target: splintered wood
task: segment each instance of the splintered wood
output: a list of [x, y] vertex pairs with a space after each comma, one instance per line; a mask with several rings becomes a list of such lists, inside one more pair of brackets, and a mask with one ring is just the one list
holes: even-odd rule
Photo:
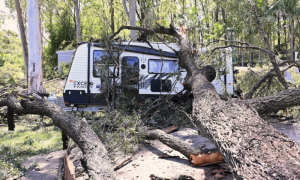
[[174, 125], [171, 126], [164, 130], [166, 134], [167, 133], [168, 134], [169, 133], [177, 131], [179, 128], [178, 126]]
[[75, 168], [72, 162], [69, 159], [68, 154], [67, 152], [64, 160], [64, 162], [65, 176], [65, 180], [75, 180]]
[[213, 152], [211, 153], [205, 153], [198, 155], [190, 154], [190, 156], [189, 160], [193, 165], [198, 166], [203, 166], [207, 165], [216, 164], [225, 163], [224, 159], [221, 153], [217, 152]]

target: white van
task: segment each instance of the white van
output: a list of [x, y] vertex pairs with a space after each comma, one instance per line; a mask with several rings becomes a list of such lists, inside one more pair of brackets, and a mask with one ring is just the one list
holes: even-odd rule
[[[122, 50], [118, 60], [120, 65], [118, 69], [113, 66], [109, 66], [110, 72], [107, 78], [112, 78], [114, 71], [117, 84], [125, 84], [133, 87], [131, 91], [135, 94], [138, 101], [141, 102], [146, 99], [156, 99], [165, 94], [175, 94], [183, 89], [182, 81], [186, 75], [186, 71], [179, 67], [177, 57], [174, 52], [163, 43], [151, 43], [151, 47], [148, 43], [134, 42], [123, 42], [122, 44], [114, 46]], [[106, 108], [105, 96], [101, 94], [100, 88], [104, 85], [104, 81], [101, 77], [101, 66], [106, 66], [103, 62], [105, 57], [109, 57], [110, 55], [107, 50], [103, 49], [101, 43], [85, 43], [78, 46], [73, 59], [63, 94], [65, 105], [71, 107], [64, 110], [93, 111], [97, 111], [101, 108]], [[212, 82], [218, 93], [224, 93], [224, 86], [228, 94], [233, 94], [233, 82], [232, 59], [231, 55], [224, 56], [223, 59], [226, 60], [226, 70], [227, 74], [222, 75], [220, 80], [216, 79]], [[135, 76], [138, 80], [131, 80], [127, 79], [129, 74]], [[169, 44], [173, 49], [178, 50], [179, 46], [175, 44]], [[175, 77], [176, 72], [180, 77]]]

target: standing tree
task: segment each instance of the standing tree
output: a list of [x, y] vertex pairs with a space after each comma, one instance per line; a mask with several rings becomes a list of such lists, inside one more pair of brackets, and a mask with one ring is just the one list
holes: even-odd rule
[[19, 28], [21, 40], [22, 42], [24, 61], [26, 77], [28, 80], [28, 47], [26, 35], [25, 30], [24, 24], [22, 16], [22, 11], [19, 0], [15, 0], [15, 5], [17, 13], [18, 19]]
[[45, 92], [45, 88], [43, 82], [42, 66], [41, 57], [41, 48], [42, 50], [41, 43], [41, 37], [39, 7], [39, 0], [28, 0], [27, 2], [28, 24], [29, 54], [29, 58], [28, 65], [29, 69], [28, 74], [28, 93], [37, 93], [35, 92], [41, 93]]
[[[126, 13], [130, 21], [130, 26], [135, 27], [136, 27], [136, 1], [134, 0], [130, 0], [129, 3], [129, 11], [128, 11], [126, 3], [126, 0], [123, 0], [123, 6]], [[136, 34], [136, 30], [131, 30], [130, 38], [132, 39], [136, 38], [137, 32]]]
[[76, 20], [76, 25], [77, 39], [77, 43], [80, 43], [81, 41], [81, 36], [80, 21], [80, 16], [79, 7], [78, 0], [73, 0], [74, 4], [75, 4]]

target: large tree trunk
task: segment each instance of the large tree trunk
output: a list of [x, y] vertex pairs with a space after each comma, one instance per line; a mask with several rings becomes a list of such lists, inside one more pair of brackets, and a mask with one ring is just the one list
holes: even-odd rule
[[186, 68], [188, 76], [185, 79], [186, 86], [190, 85], [194, 95], [193, 106], [193, 114], [194, 122], [203, 135], [209, 138], [216, 146], [222, 154], [225, 160], [231, 167], [233, 174], [236, 179], [272, 179], [280, 177], [281, 179], [300, 178], [300, 172], [299, 167], [294, 164], [300, 162], [299, 154], [300, 150], [298, 145], [283, 134], [272, 127], [260, 117], [257, 112], [241, 101], [222, 101], [216, 91], [214, 87], [205, 77], [202, 70], [197, 68], [192, 59], [190, 45], [190, 41], [186, 34], [178, 28], [171, 27], [172, 31], [179, 40], [180, 50], [176, 52], [179, 59], [179, 64], [184, 68]]
[[222, 154], [225, 160], [230, 166], [234, 176], [237, 179], [275, 179], [280, 177], [280, 179], [296, 179], [300, 178], [300, 170], [295, 164], [300, 162], [299, 156], [300, 150], [298, 145], [283, 134], [276, 130], [258, 116], [257, 112], [251, 109], [244, 104], [230, 101], [221, 101], [215, 90], [214, 86], [206, 82], [207, 80], [200, 74], [193, 76], [192, 90], [194, 95], [193, 112], [194, 122], [203, 134], [211, 140], [217, 147]]
[[83, 162], [83, 166], [86, 170], [92, 180], [114, 180], [115, 177], [111, 161], [106, 150], [104, 146], [94, 131], [90, 127], [85, 119], [79, 119], [69, 114], [64, 111], [58, 106], [46, 100], [35, 101], [23, 100], [22, 99], [21, 103], [15, 98], [11, 96], [0, 100], [0, 106], [7, 106], [15, 111], [16, 114], [36, 114], [43, 115], [47, 116], [52, 119], [56, 126], [60, 128], [64, 132], [77, 144], [83, 153], [84, 157]]
[[42, 70], [41, 53], [41, 34], [40, 27], [39, 6], [39, 0], [28, 0], [27, 3], [28, 23], [29, 51], [29, 60], [28, 65], [29, 69], [28, 74], [28, 93], [33, 93], [37, 92], [41, 93], [45, 92], [45, 88], [43, 82]]
[[26, 37], [24, 24], [22, 16], [22, 10], [20, 5], [19, 0], [15, 0], [15, 4], [18, 18], [18, 22], [19, 26], [20, 35], [22, 43], [23, 51], [23, 55], [24, 63], [25, 67], [26, 79], [28, 79], [28, 48], [27, 39]]

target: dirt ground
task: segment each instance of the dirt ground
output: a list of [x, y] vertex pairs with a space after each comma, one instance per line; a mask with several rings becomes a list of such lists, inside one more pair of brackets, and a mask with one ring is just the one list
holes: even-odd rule
[[[222, 167], [226, 167], [226, 164], [206, 166], [207, 167], [195, 167], [189, 163], [188, 159], [178, 152], [161, 143], [161, 142], [157, 140], [151, 141], [148, 144], [136, 150], [131, 161], [115, 172], [118, 180], [150, 180], [150, 175], [153, 174], [156, 176], [166, 178], [171, 178], [180, 175], [192, 176], [195, 180], [203, 180], [205, 179], [210, 180], [217, 179], [211, 173], [212, 169], [222, 169]], [[59, 159], [66, 152], [61, 150], [44, 155], [39, 155], [28, 158], [24, 164], [29, 169], [26, 175], [20, 179], [22, 180], [55, 180], [56, 178]], [[214, 145], [207, 139], [198, 134], [196, 130], [192, 128], [181, 128], [177, 131], [172, 133], [171, 134], [190, 144], [195, 147], [198, 147], [206, 143], [206, 145], [203, 149], [209, 149], [214, 148]], [[287, 135], [298, 144], [300, 144], [300, 128], [299, 121], [292, 123], [290, 121], [280, 122], [276, 119], [271, 119], [269, 122], [278, 130]], [[74, 149], [70, 155], [70, 159], [74, 164], [76, 168], [82, 168], [79, 160], [82, 155], [81, 151], [78, 149]], [[115, 167], [132, 155], [125, 155], [121, 152], [116, 155], [114, 167]], [[159, 156], [164, 153], [174, 156], [179, 156], [179, 158], [160, 159]], [[231, 174], [226, 174], [226, 177], [221, 179], [233, 179]], [[85, 180], [87, 177], [80, 177], [79, 180]]]
[[[161, 143], [161, 142], [157, 140], [151, 141], [143, 147], [137, 149], [131, 161], [115, 172], [117, 180], [150, 180], [150, 175], [153, 174], [158, 177], [171, 178], [180, 175], [192, 176], [195, 180], [201, 180], [213, 178], [210, 172], [211, 172], [212, 168], [221, 168], [221, 166], [217, 166], [195, 167], [189, 163], [188, 159], [178, 152]], [[55, 180], [56, 178], [59, 160], [65, 152], [61, 150], [47, 154], [34, 156], [27, 159], [23, 164], [28, 168], [27, 174], [20, 180]], [[210, 149], [215, 147], [207, 138], [205, 138], [199, 135], [195, 129], [187, 128], [180, 128], [179, 131], [170, 133], [195, 147], [198, 147], [204, 144], [207, 145], [202, 149]], [[79, 160], [82, 155], [78, 149], [74, 149], [71, 154], [70, 159], [74, 164], [76, 168], [80, 168], [80, 162]], [[115, 156], [115, 167], [128, 158], [132, 156], [131, 154], [125, 155], [120, 152]], [[174, 156], [179, 156], [179, 158], [160, 159], [159, 156], [164, 153]], [[224, 179], [232, 179], [232, 177], [229, 173]]]

